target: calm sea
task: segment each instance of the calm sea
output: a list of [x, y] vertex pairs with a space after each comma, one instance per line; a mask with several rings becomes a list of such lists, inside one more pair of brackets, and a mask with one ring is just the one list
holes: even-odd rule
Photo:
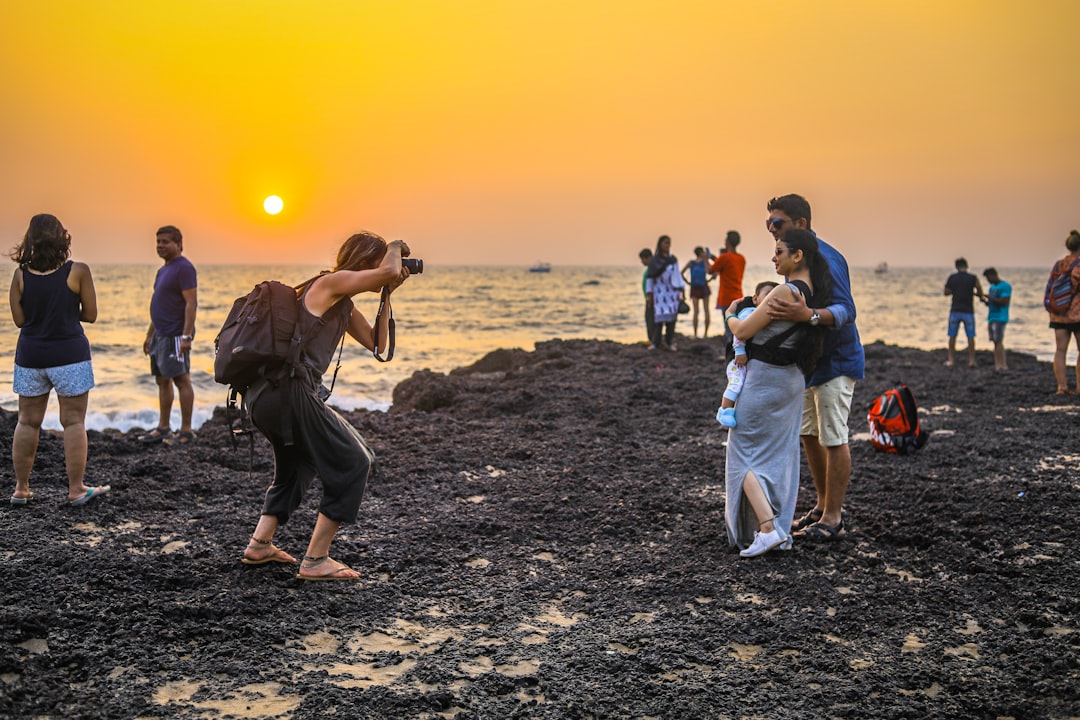
[[[553, 267], [550, 273], [530, 273], [526, 267], [441, 267], [426, 265], [424, 274], [414, 277], [394, 295], [397, 349], [391, 363], [378, 363], [356, 343], [346, 345], [332, 403], [343, 408], [387, 409], [396, 384], [421, 368], [441, 372], [470, 364], [493, 349], [516, 347], [531, 350], [536, 342], [557, 338], [593, 338], [635, 343], [644, 340], [641, 267]], [[157, 420], [157, 391], [141, 349], [148, 321], [149, 297], [157, 265], [103, 265], [92, 267], [98, 294], [99, 321], [85, 326], [92, 348], [97, 386], [91, 393], [87, 424], [90, 429], [153, 427]], [[860, 333], [865, 343], [877, 341], [923, 349], [944, 348], [948, 302], [941, 290], [951, 269], [893, 269], [885, 274], [855, 267], [852, 277]], [[233, 301], [265, 278], [297, 283], [317, 273], [318, 266], [199, 266], [199, 322], [191, 365], [196, 394], [195, 426], [201, 425], [225, 401], [226, 389], [213, 381], [213, 339]], [[1048, 270], [998, 268], [1014, 290], [1005, 346], [1051, 360], [1054, 341], [1041, 302]], [[11, 373], [18, 330], [11, 324], [0, 335], [0, 407], [17, 409], [17, 398], [11, 391]], [[758, 281], [776, 278], [771, 266], [748, 266], [743, 284], [748, 293]], [[377, 308], [377, 296], [369, 295], [358, 298], [357, 306], [371, 318]], [[978, 347], [986, 350], [985, 309], [977, 308]], [[44, 426], [59, 429], [54, 397]], [[677, 329], [692, 334], [689, 316], [682, 316]], [[179, 407], [174, 407], [173, 427], [179, 426]], [[718, 314], [713, 319], [713, 333], [721, 328]], [[723, 369], [717, 366], [717, 381], [722, 383]], [[1075, 363], [1075, 348], [1068, 361]]]

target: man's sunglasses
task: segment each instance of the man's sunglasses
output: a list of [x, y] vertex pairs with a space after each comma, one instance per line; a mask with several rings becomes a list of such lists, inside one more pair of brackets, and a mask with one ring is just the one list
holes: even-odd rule
[[766, 226], [767, 230], [771, 232], [781, 229], [785, 221], [783, 218], [770, 218], [766, 220]]

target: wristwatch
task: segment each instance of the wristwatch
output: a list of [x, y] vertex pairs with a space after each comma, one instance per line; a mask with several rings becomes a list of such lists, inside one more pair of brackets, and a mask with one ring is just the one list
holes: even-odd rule
[[185, 340], [189, 341], [193, 341], [194, 336], [192, 335], [181, 335], [180, 338], [183, 342]]
[[808, 322], [813, 326], [818, 326], [820, 321], [820, 316], [818, 312], [814, 310]]

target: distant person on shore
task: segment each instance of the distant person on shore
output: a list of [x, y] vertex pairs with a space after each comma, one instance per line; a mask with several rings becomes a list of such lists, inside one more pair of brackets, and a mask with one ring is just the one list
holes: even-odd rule
[[[744, 296], [742, 284], [746, 262], [745, 257], [736, 251], [741, 241], [741, 235], [736, 231], [732, 230], [727, 232], [723, 248], [720, 254], [716, 256], [709, 268], [709, 272], [719, 277], [717, 303], [715, 308], [725, 311], [731, 304]], [[725, 324], [726, 341], [731, 342], [732, 337]]]
[[[728, 364], [726, 370], [727, 384], [723, 393], [721, 406], [716, 419], [726, 428], [733, 428], [737, 426], [735, 406], [746, 379], [748, 359], [745, 341], [733, 336], [733, 349], [734, 357]], [[735, 304], [733, 319], [746, 320], [756, 307], [762, 304], [769, 293], [778, 283], [766, 280], [756, 286], [754, 295], [743, 299]]]
[[1055, 352], [1053, 360], [1053, 370], [1057, 384], [1057, 395], [1072, 395], [1080, 392], [1080, 357], [1075, 366], [1076, 390], [1070, 390], [1068, 385], [1067, 368], [1067, 355], [1070, 339], [1075, 338], [1077, 348], [1080, 348], [1080, 296], [1080, 241], [1080, 232], [1072, 230], [1064, 243], [1068, 252], [1055, 266], [1061, 272], [1069, 272], [1072, 280], [1073, 297], [1067, 311], [1060, 313], [1051, 312], [1049, 326], [1055, 332]]
[[387, 347], [388, 323], [380, 321], [378, 330], [353, 306], [352, 296], [366, 292], [379, 293], [385, 285], [393, 291], [410, 275], [400, 260], [409, 255], [409, 247], [400, 239], [389, 243], [375, 233], [363, 232], [351, 236], [339, 249], [335, 266], [301, 287], [301, 334], [308, 339], [301, 358], [302, 371], [275, 379], [262, 379], [249, 388], [246, 398], [254, 426], [274, 445], [275, 477], [266, 494], [261, 516], [242, 557], [243, 564], [296, 563], [296, 559], [273, 544], [274, 535], [299, 506], [317, 474], [324, 488], [315, 526], [296, 577], [305, 581], [360, 580], [360, 574], [330, 557], [330, 546], [341, 524], [355, 522], [375, 456], [358, 431], [320, 398], [321, 380], [346, 332], [368, 350]]
[[[843, 505], [851, 473], [851, 455], [848, 440], [848, 420], [856, 382], [863, 378], [865, 361], [863, 347], [855, 324], [856, 314], [847, 262], [841, 253], [818, 237], [819, 251], [829, 267], [831, 283], [831, 299], [821, 298], [829, 305], [819, 309], [811, 308], [800, 298], [790, 302], [778, 297], [769, 298], [767, 307], [770, 317], [808, 323], [826, 328], [822, 359], [807, 380], [803, 400], [801, 438], [817, 495], [814, 507], [791, 526], [805, 540], [835, 540], [845, 535]], [[806, 199], [795, 193], [769, 200], [766, 226], [775, 239], [793, 227], [811, 231], [811, 207]]]
[[945, 366], [954, 366], [956, 341], [960, 323], [964, 325], [968, 341], [967, 351], [969, 367], [975, 367], [975, 330], [973, 295], [977, 295], [985, 303], [986, 298], [977, 276], [968, 272], [968, 262], [962, 257], [955, 261], [956, 272], [947, 279], [944, 289], [944, 295], [951, 296], [951, 303], [947, 329], [948, 339], [948, 354]]
[[[183, 255], [183, 241], [181, 231], [172, 225], [160, 227], [156, 235], [156, 252], [165, 262], [156, 275], [150, 307], [150, 321], [143, 347], [144, 354], [149, 356], [151, 372], [157, 382], [159, 402], [159, 421], [156, 429], [137, 438], [142, 443], [186, 444], [196, 439], [191, 424], [194, 401], [194, 392], [190, 375], [190, 353], [194, 337], [197, 308], [197, 280], [195, 267]], [[172, 433], [170, 420], [174, 394], [174, 384], [179, 398], [181, 413], [181, 426], [177, 434]]]
[[648, 271], [648, 265], [653, 256], [652, 249], [645, 248], [640, 251], [639, 255], [642, 265], [646, 268], [643, 272], [642, 279], [642, 291], [645, 298], [644, 316], [648, 342], [652, 346], [654, 329], [653, 328], [655, 324], [651, 300], [648, 295], [647, 283]]
[[646, 294], [654, 314], [654, 324], [651, 348], [672, 351], [676, 350], [675, 333], [679, 304], [684, 301], [684, 284], [676, 257], [670, 253], [671, 238], [663, 234], [658, 240], [655, 252], [646, 271]]
[[1000, 278], [995, 268], [991, 267], [984, 270], [983, 274], [989, 284], [986, 296], [986, 302], [988, 306], [988, 315], [987, 319], [989, 338], [993, 345], [994, 367], [995, 371], [1003, 371], [1008, 370], [1005, 348], [1003, 343], [1006, 326], [1009, 320], [1009, 307], [1011, 300], [1011, 285]]
[[[799, 434], [806, 376], [815, 368], [821, 355], [824, 329], [804, 323], [770, 318], [765, 300], [743, 320], [736, 316], [736, 302], [728, 310], [729, 324], [734, 336], [747, 343], [749, 359], [745, 385], [738, 402], [739, 422], [729, 430], [725, 477], [725, 515], [729, 544], [740, 547], [742, 557], [754, 557], [778, 548], [791, 548], [790, 529], [794, 520], [800, 477]], [[813, 234], [805, 229], [790, 228], [776, 241], [773, 261], [777, 274], [787, 277], [766, 296], [816, 306], [818, 297], [829, 298], [831, 282], [828, 265]]]
[[47, 409], [50, 392], [55, 389], [58, 399], [68, 485], [68, 500], [71, 505], [81, 505], [110, 491], [109, 485], [89, 486], [84, 483], [88, 452], [85, 422], [89, 391], [94, 385], [90, 345], [80, 322], [94, 323], [97, 317], [96, 293], [90, 269], [85, 263], [70, 261], [71, 236], [56, 217], [45, 213], [33, 217], [22, 241], [9, 255], [18, 265], [11, 282], [9, 297], [13, 322], [20, 330], [15, 355], [13, 390], [18, 396], [18, 418], [12, 442], [12, 458], [17, 485], [9, 503], [14, 506], [27, 505], [34, 496], [29, 487], [29, 479], [36, 457], [41, 426]]
[[[703, 337], [708, 337], [710, 322], [710, 314], [708, 298], [711, 290], [708, 285], [709, 274], [708, 269], [709, 264], [706, 252], [703, 247], [699, 246], [694, 248], [695, 259], [687, 262], [682, 271], [683, 280], [690, 285], [690, 297], [692, 301], [694, 337], [698, 337], [699, 317], [699, 306], [704, 312], [704, 330]], [[685, 276], [689, 270], [690, 278]]]

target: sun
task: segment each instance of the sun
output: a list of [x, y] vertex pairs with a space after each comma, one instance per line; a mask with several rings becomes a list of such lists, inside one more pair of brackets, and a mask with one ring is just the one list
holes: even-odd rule
[[271, 215], [277, 215], [282, 211], [284, 204], [283, 199], [276, 195], [273, 195], [266, 197], [263, 203], [264, 210]]

